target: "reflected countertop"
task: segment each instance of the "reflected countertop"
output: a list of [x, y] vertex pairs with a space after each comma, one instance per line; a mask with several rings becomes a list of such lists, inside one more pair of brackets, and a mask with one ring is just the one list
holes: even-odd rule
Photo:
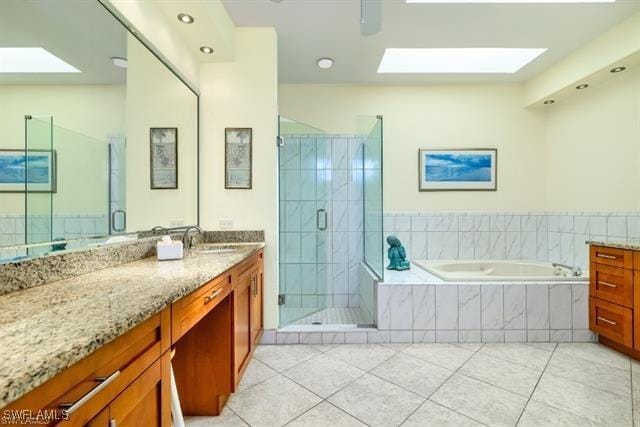
[[232, 246], [237, 250], [213, 254], [192, 250], [183, 260], [159, 261], [152, 257], [0, 296], [0, 398], [0, 408], [5, 406], [85, 357], [108, 342], [121, 335], [176, 301], [263, 248], [265, 243], [239, 243]]
[[590, 240], [585, 243], [596, 246], [601, 246], [622, 249], [640, 251], [640, 239], [630, 239], [628, 240], [616, 240], [608, 241]]

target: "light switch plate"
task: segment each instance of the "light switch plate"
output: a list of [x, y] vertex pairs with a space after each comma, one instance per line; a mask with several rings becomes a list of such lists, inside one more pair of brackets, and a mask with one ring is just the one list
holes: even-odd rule
[[221, 230], [229, 230], [233, 229], [234, 224], [232, 219], [223, 219], [219, 220], [219, 226]]

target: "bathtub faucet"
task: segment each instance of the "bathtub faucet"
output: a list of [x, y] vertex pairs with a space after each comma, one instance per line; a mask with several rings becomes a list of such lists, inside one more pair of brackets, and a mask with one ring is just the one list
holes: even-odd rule
[[574, 277], [578, 277], [582, 275], [582, 271], [580, 267], [576, 266], [570, 266], [565, 264], [559, 263], [552, 263], [553, 268], [554, 267], [559, 267], [567, 269], [571, 271]]

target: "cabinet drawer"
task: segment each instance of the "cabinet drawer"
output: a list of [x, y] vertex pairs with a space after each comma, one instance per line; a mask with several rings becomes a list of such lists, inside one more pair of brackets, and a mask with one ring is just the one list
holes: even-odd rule
[[84, 425], [92, 419], [149, 366], [153, 364], [169, 346], [170, 336], [169, 311], [165, 310], [99, 349], [7, 407], [7, 409], [54, 410], [61, 414], [63, 410], [69, 411], [69, 419], [59, 425]]
[[633, 269], [633, 252], [629, 250], [599, 246], [590, 246], [590, 262], [595, 263], [628, 269]]
[[630, 348], [633, 348], [633, 311], [622, 306], [604, 301], [594, 297], [590, 297], [590, 309], [589, 324], [591, 330], [618, 343]]
[[625, 306], [629, 308], [633, 308], [633, 297], [634, 293], [633, 284], [633, 270], [631, 270], [594, 263], [591, 267], [590, 276], [590, 295], [611, 302]]
[[215, 307], [221, 301], [231, 292], [231, 273], [225, 273], [204, 285], [195, 291], [172, 304], [171, 312], [172, 320], [172, 341], [175, 342]]
[[640, 271], [640, 251], [634, 251], [634, 268], [636, 271]]

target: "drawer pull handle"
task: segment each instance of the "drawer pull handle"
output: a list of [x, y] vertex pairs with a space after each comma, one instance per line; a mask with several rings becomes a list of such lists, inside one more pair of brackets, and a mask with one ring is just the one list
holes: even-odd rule
[[605, 254], [599, 253], [597, 253], [596, 256], [600, 258], [610, 259], [613, 260], [617, 259], [617, 256]]
[[617, 285], [607, 282], [603, 281], [600, 281], [596, 282], [600, 285], [601, 285], [613, 288], [617, 288]]
[[222, 289], [218, 289], [214, 291], [213, 290], [211, 294], [204, 297], [204, 303], [206, 304], [208, 303], [217, 297], [222, 291]]
[[618, 324], [615, 322], [600, 316], [597, 316], [597, 320], [601, 321], [613, 326], [615, 326]]
[[64, 403], [58, 405], [66, 414], [70, 415], [78, 409], [117, 378], [120, 374], [119, 369], [107, 377], [97, 377], [93, 380], [100, 383], [84, 395], [74, 403]]

